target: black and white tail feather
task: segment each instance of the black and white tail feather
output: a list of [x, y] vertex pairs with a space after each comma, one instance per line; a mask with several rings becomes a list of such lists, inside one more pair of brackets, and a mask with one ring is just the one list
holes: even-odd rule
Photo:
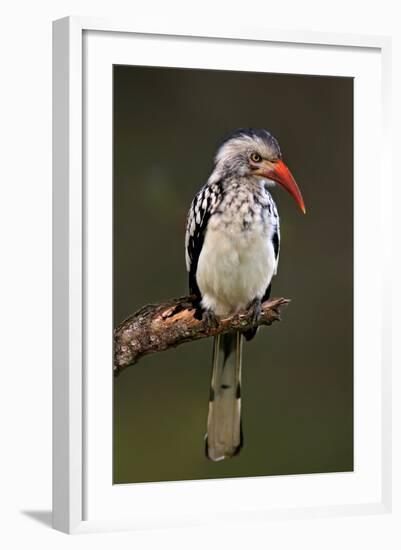
[[241, 421], [241, 385], [242, 351], [243, 336], [239, 332], [214, 336], [213, 361], [208, 414], [205, 451], [209, 459], [216, 461], [235, 456], [240, 450], [243, 444], [243, 439]]

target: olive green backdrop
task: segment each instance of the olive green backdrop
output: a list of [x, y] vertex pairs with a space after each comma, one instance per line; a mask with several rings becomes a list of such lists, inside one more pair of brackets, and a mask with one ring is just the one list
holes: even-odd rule
[[187, 293], [184, 247], [185, 218], [193, 196], [207, 180], [218, 140], [237, 127], [265, 127], [278, 138], [285, 160], [301, 188], [308, 209], [305, 217], [288, 194], [277, 188], [272, 190], [280, 212], [282, 243], [278, 276], [274, 279], [272, 296], [284, 296], [293, 300], [283, 313], [283, 321], [260, 331], [254, 341], [245, 346], [242, 390], [244, 447], [238, 457], [213, 464], [204, 457], [204, 441], [208, 404], [212, 340], [190, 343], [173, 350], [143, 358], [137, 366], [127, 368], [114, 382], [114, 483], [344, 471], [353, 469], [353, 80], [348, 78], [245, 73], [218, 71], [115, 66], [114, 71], [114, 316], [115, 325], [143, 305]]

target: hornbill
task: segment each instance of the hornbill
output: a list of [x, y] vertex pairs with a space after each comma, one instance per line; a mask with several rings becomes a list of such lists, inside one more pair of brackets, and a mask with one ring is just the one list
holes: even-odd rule
[[189, 274], [189, 291], [197, 297], [198, 310], [208, 323], [215, 324], [219, 318], [250, 308], [255, 321], [255, 327], [243, 333], [239, 332], [214, 336], [213, 360], [206, 440], [206, 456], [215, 462], [236, 455], [242, 447], [241, 406], [241, 375], [243, 338], [250, 341], [255, 335], [262, 302], [270, 298], [271, 280], [277, 271], [280, 246], [280, 229], [277, 209], [268, 188], [277, 183], [284, 187], [294, 198], [301, 210], [305, 213], [305, 205], [300, 191], [291, 173], [283, 161], [278, 141], [265, 129], [241, 128], [228, 135], [220, 144], [215, 155], [213, 169], [207, 182], [194, 197], [187, 218], [185, 245], [187, 270]]

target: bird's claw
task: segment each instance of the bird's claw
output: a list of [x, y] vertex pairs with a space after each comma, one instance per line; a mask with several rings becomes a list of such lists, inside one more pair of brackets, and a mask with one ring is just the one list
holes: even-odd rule
[[251, 315], [251, 321], [253, 326], [258, 326], [261, 314], [261, 301], [259, 298], [255, 298], [251, 303], [248, 309], [248, 311]]
[[217, 328], [217, 327], [219, 323], [218, 319], [215, 314], [211, 311], [206, 309], [203, 313], [202, 318], [203, 322], [204, 322], [208, 329], [212, 329]]

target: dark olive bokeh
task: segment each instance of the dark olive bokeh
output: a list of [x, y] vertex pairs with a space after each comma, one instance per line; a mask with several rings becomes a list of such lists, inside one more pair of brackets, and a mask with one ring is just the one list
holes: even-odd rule
[[353, 80], [348, 78], [247, 73], [220, 71], [114, 66], [114, 320], [116, 324], [143, 305], [187, 293], [187, 280], [184, 258], [184, 237], [186, 214], [194, 194], [207, 181], [217, 143], [225, 134], [238, 127], [265, 127], [278, 138], [285, 160], [296, 178], [305, 199], [307, 215], [301, 213], [290, 196], [277, 187], [272, 190], [280, 212], [282, 245], [278, 275], [273, 282], [273, 296], [285, 296], [292, 300], [281, 322], [260, 331], [252, 343], [245, 345], [242, 393], [243, 401], [244, 448], [236, 458], [213, 464], [204, 457], [204, 438], [207, 414], [212, 341], [208, 340], [187, 344], [167, 352], [143, 358], [138, 365], [129, 368], [114, 381], [114, 483], [344, 471], [353, 470]]

